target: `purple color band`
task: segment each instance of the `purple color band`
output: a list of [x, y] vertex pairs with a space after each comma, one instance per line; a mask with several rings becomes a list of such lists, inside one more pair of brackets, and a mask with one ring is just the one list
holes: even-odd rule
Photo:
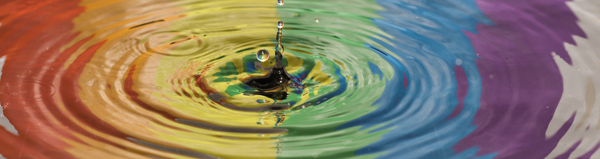
[[481, 59], [475, 60], [482, 79], [481, 104], [473, 122], [477, 129], [453, 147], [459, 152], [475, 146], [480, 148], [477, 155], [498, 153], [497, 158], [543, 158], [552, 151], [571, 124], [573, 118], [562, 127], [555, 136], [546, 140], [545, 133], [563, 92], [563, 84], [561, 75], [552, 55], [553, 51], [570, 64], [571, 60], [564, 47], [563, 42], [574, 43], [572, 36], [576, 35], [584, 37], [584, 33], [576, 24], [577, 18], [566, 5], [564, 0], [476, 0], [483, 13], [496, 24], [492, 26], [479, 24], [477, 34], [466, 33], [472, 42], [474, 49]]

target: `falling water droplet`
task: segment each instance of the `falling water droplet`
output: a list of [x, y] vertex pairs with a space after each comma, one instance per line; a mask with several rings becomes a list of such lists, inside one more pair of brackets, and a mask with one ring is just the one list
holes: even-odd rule
[[283, 21], [278, 21], [277, 25], [278, 27], [278, 29], [276, 37], [276, 45], [275, 49], [276, 53], [279, 52], [280, 52], [282, 56], [284, 53], [284, 48], [281, 42], [282, 38], [282, 33], [284, 24]]
[[460, 59], [456, 59], [455, 62], [456, 65], [460, 65], [464, 62]]
[[319, 23], [319, 19], [316, 19], [315, 22], [318, 23]]
[[264, 62], [268, 60], [269, 58], [269, 52], [267, 50], [263, 49], [261, 50], [259, 50], [256, 54], [257, 58], [260, 62]]
[[284, 3], [284, 1], [283, 0], [279, 0], [277, 1], [278, 5], [283, 5]]

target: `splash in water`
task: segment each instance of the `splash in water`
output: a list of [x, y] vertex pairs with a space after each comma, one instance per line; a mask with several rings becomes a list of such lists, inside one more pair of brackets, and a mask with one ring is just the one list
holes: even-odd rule
[[266, 75], [257, 77], [252, 77], [244, 81], [245, 84], [250, 87], [259, 90], [256, 92], [250, 92], [253, 94], [265, 96], [277, 100], [283, 100], [287, 98], [288, 94], [286, 86], [292, 78], [285, 69], [283, 62], [283, 47], [281, 43], [283, 25], [284, 25], [282, 21], [277, 22], [278, 30], [276, 37], [277, 44], [275, 54], [275, 65]]

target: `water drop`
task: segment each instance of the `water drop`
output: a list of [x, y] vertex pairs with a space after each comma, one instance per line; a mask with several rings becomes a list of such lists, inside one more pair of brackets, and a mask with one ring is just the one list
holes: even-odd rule
[[278, 5], [283, 5], [284, 3], [284, 1], [283, 0], [279, 0], [277, 1]]
[[267, 50], [263, 49], [261, 50], [259, 50], [256, 54], [257, 58], [260, 62], [264, 62], [268, 60], [269, 58], [269, 52]]
[[283, 28], [284, 24], [283, 21], [279, 21], [277, 24], [278, 28]]
[[319, 19], [316, 19], [315, 22], [318, 23], [319, 23]]
[[460, 65], [464, 62], [460, 59], [456, 59], [455, 62], [456, 65]]

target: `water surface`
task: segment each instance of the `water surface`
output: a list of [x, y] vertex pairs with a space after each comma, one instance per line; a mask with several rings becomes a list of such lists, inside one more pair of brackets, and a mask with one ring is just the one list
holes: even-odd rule
[[[600, 54], [598, 46], [600, 31], [600, 3], [590, 0], [517, 1], [465, 0], [288, 0], [284, 1], [262, 0], [47, 0], [43, 1], [0, 1], [0, 106], [0, 155], [9, 158], [383, 158], [600, 158], [600, 128]], [[283, 63], [292, 80], [282, 91], [287, 92], [287, 99], [279, 100], [250, 93], [256, 91], [243, 83], [247, 79], [264, 75], [274, 66], [276, 50], [284, 52]], [[284, 22], [280, 44], [277, 39], [278, 21]]]

